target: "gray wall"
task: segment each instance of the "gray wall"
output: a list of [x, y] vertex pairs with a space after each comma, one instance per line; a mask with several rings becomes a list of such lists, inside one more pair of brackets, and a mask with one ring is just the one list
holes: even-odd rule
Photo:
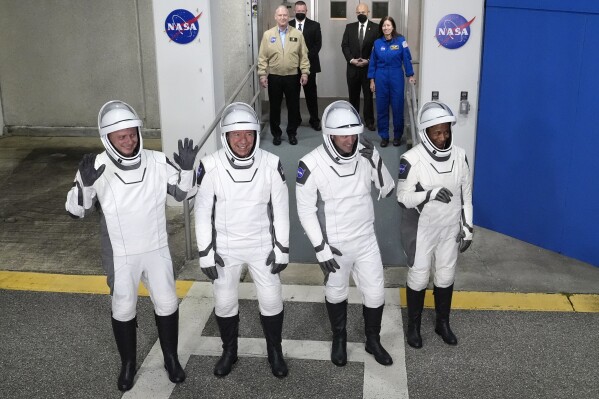
[[[228, 22], [219, 24], [221, 41], [222, 45], [226, 49], [223, 53], [225, 57], [223, 64], [224, 68], [224, 86], [225, 100], [228, 100], [247, 72], [252, 64], [250, 28], [249, 13], [250, 9], [247, 1], [242, 1], [238, 0], [225, 2], [221, 0], [219, 3], [220, 8], [219, 13], [221, 21], [226, 21]], [[251, 101], [253, 95], [247, 83], [238, 96], [234, 101], [240, 101], [247, 102]]]
[[19, 126], [72, 127], [95, 127], [97, 111], [103, 103], [111, 99], [118, 98], [130, 103], [140, 114], [149, 128], [159, 128], [153, 32], [150, 1], [125, 1], [113, 0], [89, 1], [63, 0], [48, 2], [29, 0], [0, 0], [0, 77], [4, 122], [8, 128]]
[[[160, 129], [152, 4], [150, 0], [136, 0], [132, 1], [106, 0], [91, 1], [71, 0], [38, 1], [34, 0], [0, 0], [0, 105], [6, 132], [28, 131], [34, 133], [58, 132], [58, 134], [91, 133], [96, 131], [97, 113], [102, 104], [112, 99], [121, 99], [133, 106], [144, 120], [145, 128]], [[229, 97], [249, 67], [246, 11], [248, 6], [246, 1], [228, 1], [216, 11], [227, 24], [220, 24], [221, 36], [227, 49], [225, 63], [225, 97]], [[238, 99], [248, 101], [249, 91], [245, 90]]]

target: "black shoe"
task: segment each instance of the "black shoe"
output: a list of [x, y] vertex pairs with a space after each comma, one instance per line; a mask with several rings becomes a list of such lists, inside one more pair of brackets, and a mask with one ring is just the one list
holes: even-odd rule
[[221, 338], [223, 345], [222, 344], [223, 351], [213, 370], [214, 375], [221, 377], [228, 375], [231, 371], [233, 364], [235, 364], [238, 359], [237, 352], [238, 347], [237, 340], [238, 338], [239, 314], [231, 317], [223, 317], [215, 316], [217, 321]]
[[409, 346], [417, 349], [422, 348], [422, 339], [420, 333], [422, 311], [426, 292], [426, 289], [419, 291], [412, 290], [409, 286], [406, 289], [407, 302], [408, 322], [406, 335], [406, 339]]
[[382, 315], [384, 307], [384, 304], [377, 308], [370, 308], [363, 305], [363, 313], [365, 328], [366, 341], [365, 348], [366, 352], [373, 355], [379, 364], [387, 366], [393, 364], [392, 358], [380, 343], [380, 335]]
[[347, 335], [346, 331], [347, 311], [347, 300], [337, 304], [332, 304], [325, 299], [327, 311], [329, 318], [333, 335], [331, 350], [331, 361], [337, 366], [341, 367], [346, 365], [347, 361]]
[[401, 145], [401, 138], [397, 138], [393, 139], [393, 146], [397, 147]]
[[273, 139], [273, 145], [277, 146], [281, 144], [282, 141], [280, 136], [274, 136]]
[[377, 130], [376, 129], [374, 123], [369, 123], [371, 124], [367, 124], [367, 126], [368, 130], [373, 131]]
[[319, 121], [315, 121], [317, 122], [311, 122], [310, 124], [312, 128], [316, 131], [321, 131], [322, 129], [321, 122]]
[[173, 314], [166, 316], [159, 316], [155, 314], [155, 319], [164, 360], [164, 366], [168, 374], [169, 380], [174, 383], [180, 383], [184, 381], [186, 377], [185, 372], [179, 363], [177, 350], [178, 346], [179, 313], [178, 308]]
[[282, 336], [281, 337], [284, 314], [283, 310], [278, 315], [270, 316], [265, 316], [260, 313], [260, 318], [263, 330], [266, 340], [268, 359], [271, 369], [273, 375], [280, 378], [288, 376], [288, 368], [283, 357], [282, 348], [281, 346]]
[[387, 139], [382, 139], [380, 145], [382, 147], [387, 147], [389, 143], [389, 140]]
[[120, 322], [113, 318], [112, 319], [112, 325], [115, 339], [121, 359], [121, 371], [118, 379], [117, 386], [119, 390], [124, 392], [130, 390], [134, 383], [134, 378], [136, 371], [136, 318], [126, 322]]
[[435, 332], [440, 335], [444, 342], [449, 345], [457, 345], [457, 338], [450, 328], [449, 321], [449, 317], [453, 291], [453, 283], [450, 287], [444, 288], [440, 288], [434, 285], [434, 295], [436, 315]]
[[298, 143], [297, 137], [295, 136], [289, 136], [289, 144], [292, 145], [297, 145]]

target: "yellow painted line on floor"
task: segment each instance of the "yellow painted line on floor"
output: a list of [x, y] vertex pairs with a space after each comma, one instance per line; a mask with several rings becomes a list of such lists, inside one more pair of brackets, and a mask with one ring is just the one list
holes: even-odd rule
[[[599, 294], [567, 294], [484, 292], [465, 291], [454, 291], [451, 309], [481, 310], [524, 311], [581, 312], [588, 312], [599, 313]], [[53, 274], [26, 272], [0, 271], [0, 290], [11, 290], [68, 293], [97, 294], [108, 295], [109, 291], [105, 276], [89, 275], [73, 275]], [[194, 281], [176, 281], [177, 297], [185, 298]], [[425, 301], [425, 307], [434, 309], [434, 300], [432, 290], [427, 290]], [[400, 288], [401, 303], [404, 308], [406, 305], [406, 293], [405, 288]], [[149, 296], [147, 290], [140, 283], [139, 296]]]
[[[71, 293], [98, 294], [109, 295], [109, 290], [105, 276], [87, 275], [73, 275], [53, 274], [26, 272], [0, 271], [0, 289], [9, 290], [48, 292]], [[194, 281], [176, 281], [176, 291], [179, 298], [185, 298]], [[139, 296], [149, 296], [148, 291], [140, 283]]]
[[569, 298], [573, 305], [575, 312], [599, 312], [599, 296], [590, 294], [571, 294]]
[[[494, 292], [454, 291], [452, 302], [452, 309], [477, 310], [525, 311], [579, 312], [599, 312], [599, 295], [595, 294], [574, 294], [570, 295], [555, 293], [516, 293]], [[425, 307], [430, 308], [434, 308], [434, 299], [432, 290], [427, 290], [425, 298]], [[401, 303], [404, 308], [407, 305], [405, 288], [400, 288]]]

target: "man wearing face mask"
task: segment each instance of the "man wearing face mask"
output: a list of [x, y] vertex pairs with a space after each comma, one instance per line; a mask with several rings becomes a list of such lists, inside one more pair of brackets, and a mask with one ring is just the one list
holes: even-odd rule
[[301, 31], [304, 37], [308, 51], [308, 57], [310, 65], [310, 74], [306, 83], [303, 87], [306, 103], [310, 116], [309, 124], [316, 131], [321, 131], [321, 124], [318, 111], [317, 95], [316, 74], [321, 71], [319, 56], [319, 52], [322, 46], [322, 38], [320, 26], [318, 22], [306, 18], [307, 11], [307, 4], [303, 1], [297, 1], [295, 4], [295, 18], [289, 22], [289, 25]]
[[368, 20], [369, 10], [367, 4], [361, 3], [356, 8], [356, 13], [358, 21], [347, 25], [343, 36], [341, 47], [345, 58], [347, 62], [347, 69], [346, 73], [349, 96], [349, 101], [355, 109], [359, 112], [360, 108], [360, 92], [362, 92], [364, 103], [363, 120], [367, 128], [371, 131], [375, 130], [373, 99], [373, 94], [370, 88], [370, 83], [367, 77], [369, 61], [374, 42], [377, 38], [379, 33], [378, 25]]

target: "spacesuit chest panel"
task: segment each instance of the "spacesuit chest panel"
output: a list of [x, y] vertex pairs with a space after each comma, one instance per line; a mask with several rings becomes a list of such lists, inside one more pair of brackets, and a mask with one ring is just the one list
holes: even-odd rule
[[369, 164], [362, 162], [361, 156], [354, 162], [340, 165], [333, 162], [323, 150], [319, 161], [319, 169], [323, 172], [318, 175], [319, 180], [317, 185], [323, 201], [327, 235], [331, 242], [336, 242], [373, 233], [374, 212], [370, 193], [371, 187], [371, 181], [370, 176], [371, 168]]
[[250, 248], [265, 245], [271, 245], [269, 229], [270, 225], [267, 209], [270, 198], [270, 188], [272, 184], [272, 171], [263, 164], [264, 159], [258, 150], [253, 164], [250, 168], [240, 169], [233, 168], [225, 157], [220, 154], [217, 170], [218, 177], [214, 181], [214, 187], [216, 199], [214, 221], [217, 234], [217, 246], [218, 251], [237, 248]]
[[462, 172], [460, 163], [456, 156], [454, 150], [447, 160], [440, 162], [433, 159], [429, 156], [424, 147], [420, 147], [420, 156], [421, 160], [418, 170], [418, 182], [424, 191], [432, 190], [438, 187], [446, 187], [453, 195], [449, 204], [444, 203], [432, 200], [425, 205], [420, 216], [419, 223], [423, 225], [437, 225], [442, 226], [451, 225], [459, 222], [462, 205], [461, 204], [461, 190], [460, 179]]
[[141, 157], [140, 167], [132, 170], [121, 170], [107, 158], [105, 171], [96, 184], [97, 195], [104, 213], [113, 250], [115, 256], [132, 255], [152, 251], [168, 245], [166, 231], [165, 208], [167, 182], [166, 169], [157, 163], [155, 159], [144, 151]]

